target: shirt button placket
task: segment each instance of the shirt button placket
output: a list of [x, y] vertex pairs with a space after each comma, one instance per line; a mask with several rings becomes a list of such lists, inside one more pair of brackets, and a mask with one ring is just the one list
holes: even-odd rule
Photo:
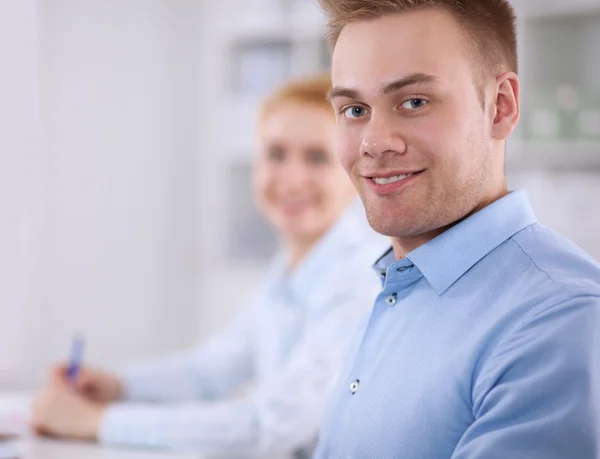
[[385, 298], [385, 302], [388, 306], [392, 307], [396, 305], [397, 299], [397, 295], [398, 294], [394, 293]]

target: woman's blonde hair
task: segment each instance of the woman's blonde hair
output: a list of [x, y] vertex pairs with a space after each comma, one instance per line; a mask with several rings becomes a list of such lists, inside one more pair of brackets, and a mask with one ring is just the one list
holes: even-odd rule
[[323, 72], [290, 80], [277, 88], [265, 98], [259, 110], [258, 117], [259, 122], [263, 120], [282, 104], [286, 102], [295, 102], [307, 104], [333, 112], [332, 106], [327, 98], [328, 94], [332, 87], [331, 76], [327, 73]]

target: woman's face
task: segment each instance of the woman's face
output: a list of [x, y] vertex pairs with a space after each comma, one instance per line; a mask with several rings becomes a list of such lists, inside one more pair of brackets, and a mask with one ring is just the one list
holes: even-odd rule
[[335, 117], [330, 110], [306, 103], [289, 101], [283, 103], [265, 117], [259, 125], [259, 153], [255, 169], [255, 190], [259, 208], [284, 240], [303, 241], [309, 242], [317, 239], [332, 226], [347, 206], [355, 193], [354, 187], [339, 163], [335, 151]]

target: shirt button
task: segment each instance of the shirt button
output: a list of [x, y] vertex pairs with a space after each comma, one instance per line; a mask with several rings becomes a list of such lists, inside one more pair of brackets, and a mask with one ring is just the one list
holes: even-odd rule
[[395, 305], [397, 300], [396, 299], [397, 296], [395, 292], [394, 294], [392, 294], [387, 297], [386, 296], [385, 302], [387, 305], [391, 307]]
[[359, 380], [354, 380], [350, 385], [350, 392], [353, 394], [355, 394], [358, 390], [360, 382]]

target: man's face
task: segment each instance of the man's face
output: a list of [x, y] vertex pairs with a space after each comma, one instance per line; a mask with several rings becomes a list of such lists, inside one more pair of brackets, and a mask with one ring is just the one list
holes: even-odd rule
[[445, 227], [459, 220], [477, 208], [489, 193], [491, 179], [503, 165], [494, 157], [491, 131], [495, 111], [482, 107], [482, 90], [476, 83], [473, 61], [465, 33], [450, 14], [436, 8], [407, 13], [389, 15], [373, 20], [350, 23], [342, 30], [333, 54], [332, 75], [334, 88], [331, 95], [338, 123], [338, 150], [341, 162], [357, 188], [365, 206], [370, 225], [380, 233], [399, 238], [419, 235]]

